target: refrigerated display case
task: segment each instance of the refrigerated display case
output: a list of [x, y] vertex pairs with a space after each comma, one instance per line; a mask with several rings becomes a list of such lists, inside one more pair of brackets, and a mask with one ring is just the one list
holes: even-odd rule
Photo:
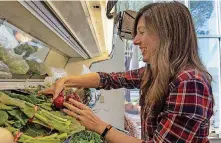
[[[4, 121], [4, 126], [14, 133], [15, 139], [19, 142], [23, 142], [29, 140], [29, 142], [46, 141], [55, 143], [66, 142], [75, 142], [81, 139], [90, 142], [101, 142], [100, 138], [97, 134], [87, 131], [75, 120], [64, 115], [51, 104], [49, 97], [45, 97], [37, 96], [37, 91], [41, 90], [49, 86], [47, 83], [51, 83], [62, 76], [71, 75], [78, 75], [82, 73], [83, 65], [89, 66], [94, 62], [109, 59], [109, 54], [111, 51], [112, 47], [107, 48], [107, 44], [104, 33], [103, 27], [111, 29], [113, 26], [113, 21], [107, 21], [105, 8], [106, 6], [106, 1], [89, 2], [83, 1], [2, 1], [0, 4], [0, 88], [0, 115], [1, 113], [0, 127]], [[83, 92], [77, 93], [85, 104], [92, 108], [98, 99], [100, 93], [93, 89], [88, 89]], [[64, 94], [74, 94], [76, 89], [67, 89]], [[12, 101], [10, 104], [6, 101]], [[48, 136], [40, 138], [39, 136], [44, 136]]]

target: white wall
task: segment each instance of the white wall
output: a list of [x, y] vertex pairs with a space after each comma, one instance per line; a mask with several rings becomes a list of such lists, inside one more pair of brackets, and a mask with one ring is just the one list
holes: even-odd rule
[[[104, 96], [104, 103], [97, 103], [94, 109], [99, 109], [99, 112], [96, 114], [100, 117], [105, 121], [120, 129], [124, 129], [124, 89], [118, 89], [116, 90], [111, 90], [109, 91], [101, 90], [101, 94]], [[119, 38], [116, 42], [116, 48], [113, 55], [112, 59], [98, 63], [93, 64], [91, 67], [91, 71], [96, 72], [100, 71], [105, 72], [117, 72], [124, 71], [124, 44]]]
[[210, 139], [210, 143], [221, 143], [221, 139]]

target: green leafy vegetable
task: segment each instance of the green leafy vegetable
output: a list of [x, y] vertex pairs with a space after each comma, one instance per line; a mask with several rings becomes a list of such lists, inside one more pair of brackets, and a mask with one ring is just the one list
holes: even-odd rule
[[27, 123], [29, 118], [21, 111], [19, 109], [15, 109], [17, 110], [7, 111], [10, 115], [14, 117], [14, 119], [16, 119], [20, 121], [20, 122], [23, 126]]
[[18, 129], [22, 128], [22, 124], [21, 121], [18, 120], [16, 121], [11, 125], [14, 127]]
[[78, 133], [74, 134], [74, 135], [70, 143], [100, 143], [103, 141], [101, 140], [99, 135], [93, 132], [84, 130], [85, 131], [82, 131]]
[[0, 110], [13, 110], [13, 107], [12, 106], [8, 106], [0, 102]]
[[47, 72], [46, 66], [43, 62], [38, 59], [34, 58], [29, 58], [27, 59], [26, 60], [26, 61], [28, 64], [30, 68], [29, 73], [32, 75], [45, 75]]
[[37, 52], [38, 48], [39, 47], [29, 45], [28, 43], [23, 43], [25, 44], [20, 44], [20, 45], [14, 48], [14, 52], [19, 55], [23, 55], [23, 58], [27, 58], [28, 57], [32, 54], [36, 52]]
[[51, 130], [47, 128], [42, 126], [43, 125], [37, 124], [36, 124], [32, 122], [33, 123], [31, 123], [26, 124], [25, 128], [22, 130], [22, 132], [29, 136], [34, 137], [47, 135]]
[[37, 104], [38, 106], [48, 111], [52, 111], [51, 104], [43, 103], [41, 104]]
[[25, 60], [20, 56], [15, 54], [11, 49], [7, 49], [2, 46], [0, 46], [0, 60], [6, 64], [9, 68], [11, 73], [16, 74], [26, 74], [29, 69], [29, 66]]
[[0, 102], [6, 105], [15, 106], [20, 108], [24, 108], [25, 106], [25, 102], [23, 102], [23, 101], [11, 98], [7, 95], [2, 92], [0, 92]]
[[12, 93], [8, 91], [4, 91], [3, 93], [4, 93], [11, 97], [12, 98], [13, 98], [19, 99], [30, 103], [34, 103], [33, 102], [32, 100], [27, 97], [29, 96], [18, 94]]
[[8, 115], [6, 111], [4, 111], [0, 110], [0, 126], [4, 125], [5, 123], [8, 119]]
[[[64, 141], [68, 136], [81, 132], [81, 135], [74, 136], [82, 142], [75, 142], [78, 143], [100, 143], [98, 138], [99, 136], [91, 132], [82, 132], [85, 128], [74, 118], [69, 116], [62, 112], [58, 111], [54, 111], [54, 108], [51, 108], [51, 104], [48, 98], [44, 96], [39, 97], [33, 94], [32, 96], [27, 95], [13, 94], [9, 92], [0, 92], [0, 127], [6, 128], [10, 131], [16, 135], [16, 133], [23, 132], [18, 141], [18, 143], [60, 143]], [[84, 136], [88, 136], [81, 139], [78, 138]]]

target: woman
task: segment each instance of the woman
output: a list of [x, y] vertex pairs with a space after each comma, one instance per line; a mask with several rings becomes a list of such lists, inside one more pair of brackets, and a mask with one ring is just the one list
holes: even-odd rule
[[199, 57], [198, 52], [197, 39], [192, 19], [189, 11], [183, 4], [176, 2], [168, 2], [164, 3], [154, 3], [146, 6], [139, 11], [136, 18], [134, 28], [134, 44], [139, 46], [143, 56], [143, 61], [147, 63], [147, 67], [123, 73], [113, 73], [109, 74], [100, 72], [86, 75], [67, 77], [58, 80], [55, 85], [42, 93], [54, 93], [54, 98], [58, 95], [65, 85], [77, 87], [89, 87], [106, 89], [117, 88], [140, 88], [140, 94], [141, 117], [142, 131], [142, 140], [128, 136], [112, 128], [106, 123], [93, 114], [93, 112], [86, 106], [73, 100], [71, 101], [77, 108], [66, 103], [64, 105], [68, 108], [64, 112], [78, 119], [81, 124], [89, 130], [96, 132], [101, 135], [110, 143], [124, 143], [175, 142], [187, 142], [202, 143], [209, 142], [207, 137], [209, 133], [210, 119], [213, 113], [213, 98], [211, 86], [211, 82], [212, 78], [203, 65]]

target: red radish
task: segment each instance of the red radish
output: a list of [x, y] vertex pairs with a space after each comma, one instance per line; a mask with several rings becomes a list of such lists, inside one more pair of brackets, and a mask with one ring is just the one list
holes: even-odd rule
[[75, 93], [68, 95], [67, 96], [65, 101], [69, 102], [69, 99], [72, 99], [82, 103], [82, 101], [80, 97]]
[[59, 109], [63, 107], [64, 100], [64, 96], [62, 91], [57, 98], [53, 101], [53, 103], [57, 109]]
[[64, 106], [63, 105], [64, 101], [69, 102], [67, 103], [71, 104], [69, 100], [70, 99], [72, 99], [82, 103], [82, 102], [81, 98], [76, 94], [78, 93], [73, 93], [66, 96], [66, 99], [65, 96], [64, 97], [63, 92], [61, 92], [57, 98], [53, 101], [53, 103], [57, 109], [63, 108]]

